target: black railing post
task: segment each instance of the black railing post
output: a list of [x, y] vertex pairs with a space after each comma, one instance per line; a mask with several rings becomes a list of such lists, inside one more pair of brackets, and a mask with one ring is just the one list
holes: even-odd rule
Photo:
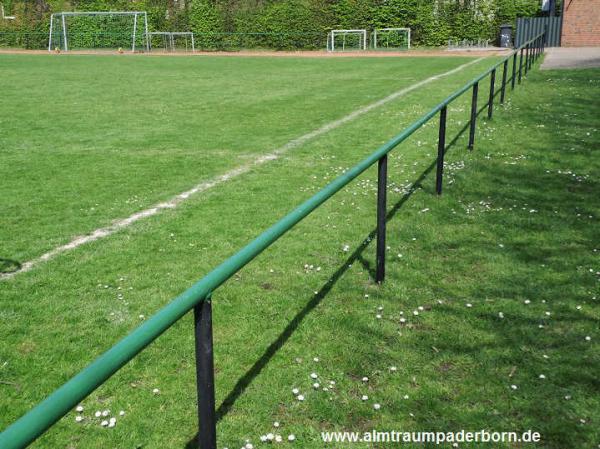
[[495, 92], [495, 87], [496, 69], [493, 69], [491, 73], [490, 82], [490, 89], [488, 107], [488, 119], [491, 119], [493, 114], [493, 107]]
[[530, 52], [531, 50], [531, 55], [529, 63], [529, 69], [530, 71], [532, 67], [535, 60], [534, 57], [534, 43], [530, 43], [531, 47]]
[[518, 81], [520, 85], [522, 81], [523, 57], [524, 47], [523, 49], [522, 47], [520, 54], [519, 62]]
[[514, 90], [516, 81], [516, 72], [517, 56], [517, 52], [515, 52], [513, 56], [512, 73], [511, 84], [512, 90]]
[[376, 260], [376, 283], [383, 283], [385, 276], [386, 235], [386, 216], [387, 212], [386, 208], [387, 186], [387, 154], [379, 159], [378, 164], [378, 183], [377, 206], [377, 237]]
[[446, 128], [447, 110], [447, 105], [441, 109], [440, 114], [439, 134], [438, 143], [437, 171], [436, 180], [436, 191], [438, 195], [442, 195], [443, 173], [444, 158], [445, 148]]
[[209, 295], [205, 300], [198, 304], [194, 308], [195, 347], [196, 363], [197, 389], [198, 411], [199, 428], [198, 437], [198, 445], [199, 449], [216, 449], [216, 427], [214, 373], [212, 323], [212, 308], [211, 303], [212, 299]]
[[533, 43], [530, 43], [530, 54], [528, 68], [528, 73], [531, 69], [534, 61], [534, 48]]
[[470, 123], [470, 129], [468, 149], [473, 151], [474, 146], [476, 127], [477, 116], [478, 102], [478, 97], [479, 83], [477, 82], [473, 85], [472, 98], [471, 116]]
[[526, 76], [528, 72], [529, 66], [529, 45], [528, 43], [525, 49], [526, 50], [524, 68], [524, 75]]
[[547, 42], [547, 30], [546, 30], [542, 37], [542, 53], [546, 52], [545, 51], [546, 46]]
[[502, 85], [501, 89], [501, 93], [500, 104], [504, 104], [505, 100], [506, 88], [507, 77], [508, 67], [508, 60], [506, 60], [503, 65]]

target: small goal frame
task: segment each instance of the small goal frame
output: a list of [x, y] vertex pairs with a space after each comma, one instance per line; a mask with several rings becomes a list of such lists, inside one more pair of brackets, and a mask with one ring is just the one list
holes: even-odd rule
[[131, 50], [133, 54], [136, 49], [136, 38], [138, 35], [138, 19], [140, 16], [143, 20], [143, 27], [144, 29], [142, 35], [146, 37], [145, 42], [146, 51], [149, 51], [148, 32], [148, 23], [146, 11], [82, 11], [78, 12], [61, 12], [52, 14], [50, 18], [50, 27], [49, 34], [48, 51], [52, 52], [52, 41], [55, 22], [60, 21], [62, 28], [62, 33], [64, 42], [64, 46], [63, 50], [66, 52], [69, 51], [68, 44], [68, 36], [65, 17], [81, 16], [133, 16], [134, 20], [132, 36], [132, 45]]
[[342, 49], [337, 51], [345, 51], [345, 36], [349, 34], [356, 34], [362, 36], [362, 44], [358, 50], [367, 50], [367, 29], [338, 29], [336, 30], [331, 30], [328, 37], [328, 46], [327, 50], [330, 52], [336, 52], [335, 43], [335, 36], [340, 35], [344, 36], [344, 40], [342, 45]]
[[[191, 37], [191, 50], [193, 54], [195, 51], [195, 40], [193, 32], [176, 32], [158, 31], [147, 33], [147, 39], [150, 51], [152, 50], [151, 37], [154, 36], [163, 36], [168, 44], [167, 51], [175, 51], [175, 37], [180, 36]], [[187, 40], [186, 45], [187, 47]]]
[[381, 49], [384, 47], [378, 47], [378, 33], [384, 32], [395, 31], [403, 31], [407, 32], [407, 37], [408, 49], [412, 48], [411, 47], [411, 29], [406, 27], [402, 28], [397, 28], [391, 27], [393, 28], [378, 28], [374, 29], [373, 34], [373, 49]]

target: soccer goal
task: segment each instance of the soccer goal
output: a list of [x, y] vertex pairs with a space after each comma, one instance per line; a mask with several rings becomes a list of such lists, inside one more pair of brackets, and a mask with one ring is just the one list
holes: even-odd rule
[[333, 30], [329, 33], [327, 46], [327, 50], [331, 52], [342, 51], [367, 50], [367, 31], [363, 29], [360, 30]]
[[149, 50], [147, 13], [143, 11], [136, 11], [126, 12], [119, 11], [115, 12], [59, 12], [51, 15], [48, 49], [50, 51], [57, 48], [64, 52], [75, 49], [129, 49], [134, 52], [138, 49]]
[[373, 49], [382, 50], [396, 50], [411, 49], [411, 28], [380, 28], [373, 31], [372, 37]]
[[157, 50], [162, 50], [166, 52], [184, 51], [187, 52], [195, 52], [195, 43], [194, 34], [191, 32], [149, 32], [148, 36], [150, 51]]

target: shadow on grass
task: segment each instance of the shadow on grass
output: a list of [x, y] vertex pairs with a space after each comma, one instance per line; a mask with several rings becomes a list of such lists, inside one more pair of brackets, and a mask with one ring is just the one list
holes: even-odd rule
[[[373, 281], [375, 277], [375, 271], [368, 260], [363, 257], [363, 252], [377, 236], [377, 227], [371, 230], [363, 241], [334, 273], [325, 285], [321, 287], [304, 307], [289, 323], [274, 342], [270, 344], [263, 354], [254, 364], [238, 381], [232, 390], [223, 401], [216, 411], [217, 422], [221, 420], [231, 409], [237, 400], [251, 383], [256, 378], [277, 352], [289, 339], [307, 315], [320, 304], [336, 283], [355, 262], [360, 262]], [[410, 190], [399, 199], [387, 213], [386, 222], [392, 220], [410, 198], [414, 192], [421, 188], [423, 182], [436, 166], [435, 159], [418, 177], [414, 182]], [[185, 449], [197, 449], [197, 434], [186, 444]], [[456, 143], [460, 137], [468, 128], [468, 123], [451, 142], [447, 147], [446, 151]]]
[[[314, 308], [318, 306], [328, 293], [354, 262], [359, 261], [374, 279], [375, 274], [367, 260], [361, 255], [377, 235], [377, 231], [375, 227], [331, 277], [313, 296], [300, 312], [290, 321], [274, 342], [270, 344], [263, 354], [254, 364], [238, 381], [232, 390], [223, 401], [216, 411], [217, 422], [221, 420], [231, 409], [237, 400], [277, 352], [289, 339], [304, 319]], [[421, 174], [410, 191], [401, 198], [387, 214], [386, 221], [391, 220], [408, 200], [435, 166], [435, 161]], [[197, 449], [197, 434], [186, 444], [185, 449]]]
[[[436, 316], [443, 316], [445, 323], [433, 322], [434, 329], [418, 331], [410, 342], [416, 353], [432, 354], [425, 363], [440, 377], [440, 384], [461, 391], [418, 398], [411, 410], [418, 418], [418, 428], [448, 429], [449, 423], [463, 429], [465, 423], [487, 426], [492, 422], [507, 422], [515, 429], [534, 429], [543, 435], [540, 447], [556, 449], [594, 447], [598, 444], [598, 407], [600, 403], [600, 355], [594, 342], [598, 327], [596, 294], [599, 280], [588, 268], [597, 266], [592, 250], [596, 251], [600, 236], [597, 220], [600, 208], [598, 159], [593, 157], [600, 145], [600, 102], [580, 96], [591, 83], [589, 72], [568, 71], [536, 74], [537, 81], [567, 79], [571, 86], [563, 86], [561, 92], [538, 101], [518, 100], [516, 128], [534, 130], [528, 137], [519, 129], [514, 137], [509, 133], [490, 143], [490, 149], [500, 153], [510, 149], [513, 158], [521, 152], [527, 157], [516, 163], [505, 155], [491, 153], [491, 159], [478, 162], [476, 169], [464, 175], [474, 181], [460, 194], [464, 204], [477, 204], [484, 198], [492, 198], [496, 212], [482, 212], [476, 216], [475, 228], [487, 232], [473, 235], [442, 235], [438, 247], [464, 248], [454, 256], [450, 268], [432, 259], [439, 276], [438, 297], [455, 299], [456, 303], [436, 307]], [[461, 372], [465, 362], [477, 367], [476, 376], [471, 371]], [[568, 89], [572, 86], [578, 88], [579, 97], [570, 98]], [[560, 125], [556, 127], [556, 106], [560, 106]], [[475, 303], [473, 308], [462, 307], [462, 301]], [[393, 403], [394, 413], [406, 412]], [[462, 389], [456, 378], [470, 384]], [[492, 238], [505, 243], [501, 250]], [[453, 325], [462, 335], [452, 334]], [[505, 318], [499, 318], [498, 311], [504, 311]], [[524, 299], [531, 299], [530, 305], [524, 305]]]
[[22, 264], [19, 262], [14, 260], [2, 258], [0, 258], [0, 274], [7, 274], [14, 273], [18, 271], [22, 268]]
[[[278, 351], [282, 348], [305, 318], [317, 307], [352, 264], [359, 261], [374, 279], [374, 267], [362, 254], [376, 236], [375, 227], [330, 278], [289, 323], [255, 363], [239, 380], [218, 408], [216, 413], [218, 422], [227, 415], [238, 399]], [[487, 181], [481, 187], [494, 188], [499, 185], [518, 185], [518, 198], [504, 198], [506, 208], [514, 201], [533, 204], [538, 208], [568, 207], [573, 201], [570, 190], [565, 188], [563, 180], [555, 176], [543, 175], [538, 168], [526, 172], [510, 166], [489, 163], [477, 176]], [[534, 336], [531, 331], [540, 320], [520, 317], [511, 318], [511, 328], [507, 330], [506, 322], [500, 321], [492, 314], [484, 314], [474, 327], [494, 335], [493, 344], [486, 343], [467, 345], [451, 340], [435, 343], [445, 357], [471, 356], [488, 365], [503, 364], [514, 365], [521, 362], [514, 354], [492, 361], [485, 359], [490, 350], [519, 347], [526, 343], [533, 343]], [[492, 288], [486, 283], [477, 284], [468, 292], [471, 297], [504, 297], [509, 290], [512, 295], [518, 295], [515, 289], [523, 288], [522, 294], [527, 295], [531, 292], [530, 281], [526, 276], [521, 279], [512, 275], [502, 281], [494, 280]], [[565, 353], [565, 359], [570, 365], [563, 375], [562, 382], [581, 373], [582, 368], [576, 363], [587, 348], [584, 344], [563, 342], [554, 345], [554, 349]], [[563, 253], [563, 249], [554, 245], [551, 251], [542, 247], [525, 245], [513, 248], [514, 265], [542, 260], [549, 255], [548, 251]], [[414, 182], [411, 190], [400, 198], [386, 215], [386, 222], [394, 218], [416, 190], [423, 188], [422, 183], [434, 169], [437, 164], [434, 160]], [[547, 412], [547, 407], [557, 405], [545, 403], [543, 397], [527, 403], [528, 418], [544, 422], [543, 413]], [[417, 409], [422, 411], [422, 416], [431, 416], [438, 408], [451, 407], [443, 398], [439, 398], [439, 405], [434, 397], [425, 403], [416, 402]], [[591, 373], [579, 378], [585, 389], [591, 389], [600, 392], [600, 381]], [[572, 144], [572, 137], [554, 134], [547, 135], [547, 144], [556, 146]], [[549, 432], [557, 447], [568, 447], [573, 441], [565, 436], [565, 431]], [[444, 307], [441, 312], [459, 321], [465, 321], [473, 317], [455, 308]], [[469, 121], [447, 145], [447, 151], [454, 146], [469, 128]], [[527, 223], [519, 222], [519, 232], [537, 232], [536, 225], [532, 220], [528, 227]], [[591, 361], [586, 357], [587, 371], [600, 372], [600, 361]], [[582, 188], [584, 196], [598, 190], [598, 183], [594, 182]], [[480, 198], [487, 193], [484, 188], [468, 193], [472, 198]], [[589, 321], [586, 317], [570, 314], [564, 320]], [[186, 444], [186, 449], [197, 448], [196, 436]], [[424, 345], [422, 350], [427, 351], [431, 346], [431, 342], [424, 338], [419, 344]], [[578, 103], [582, 111], [589, 111], [591, 105]], [[535, 105], [531, 105], [531, 110], [525, 113], [536, 115]], [[478, 116], [488, 108], [485, 104], [478, 112]], [[423, 428], [430, 428], [431, 422], [423, 422]], [[528, 369], [535, 375], [537, 367], [533, 366]]]

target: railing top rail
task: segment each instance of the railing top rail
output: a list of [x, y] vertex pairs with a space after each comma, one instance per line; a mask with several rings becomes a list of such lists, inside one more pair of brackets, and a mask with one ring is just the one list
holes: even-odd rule
[[222, 263], [121, 340], [0, 434], [0, 447], [4, 449], [20, 449], [31, 443], [111, 376], [198, 304], [210, 296], [212, 292], [220, 286], [313, 211], [404, 141], [431, 119], [442, 109], [514, 55], [544, 35], [542, 33], [515, 50], [508, 56], [452, 94], [416, 121], [349, 170], [337, 178], [265, 231], [235, 254]]

